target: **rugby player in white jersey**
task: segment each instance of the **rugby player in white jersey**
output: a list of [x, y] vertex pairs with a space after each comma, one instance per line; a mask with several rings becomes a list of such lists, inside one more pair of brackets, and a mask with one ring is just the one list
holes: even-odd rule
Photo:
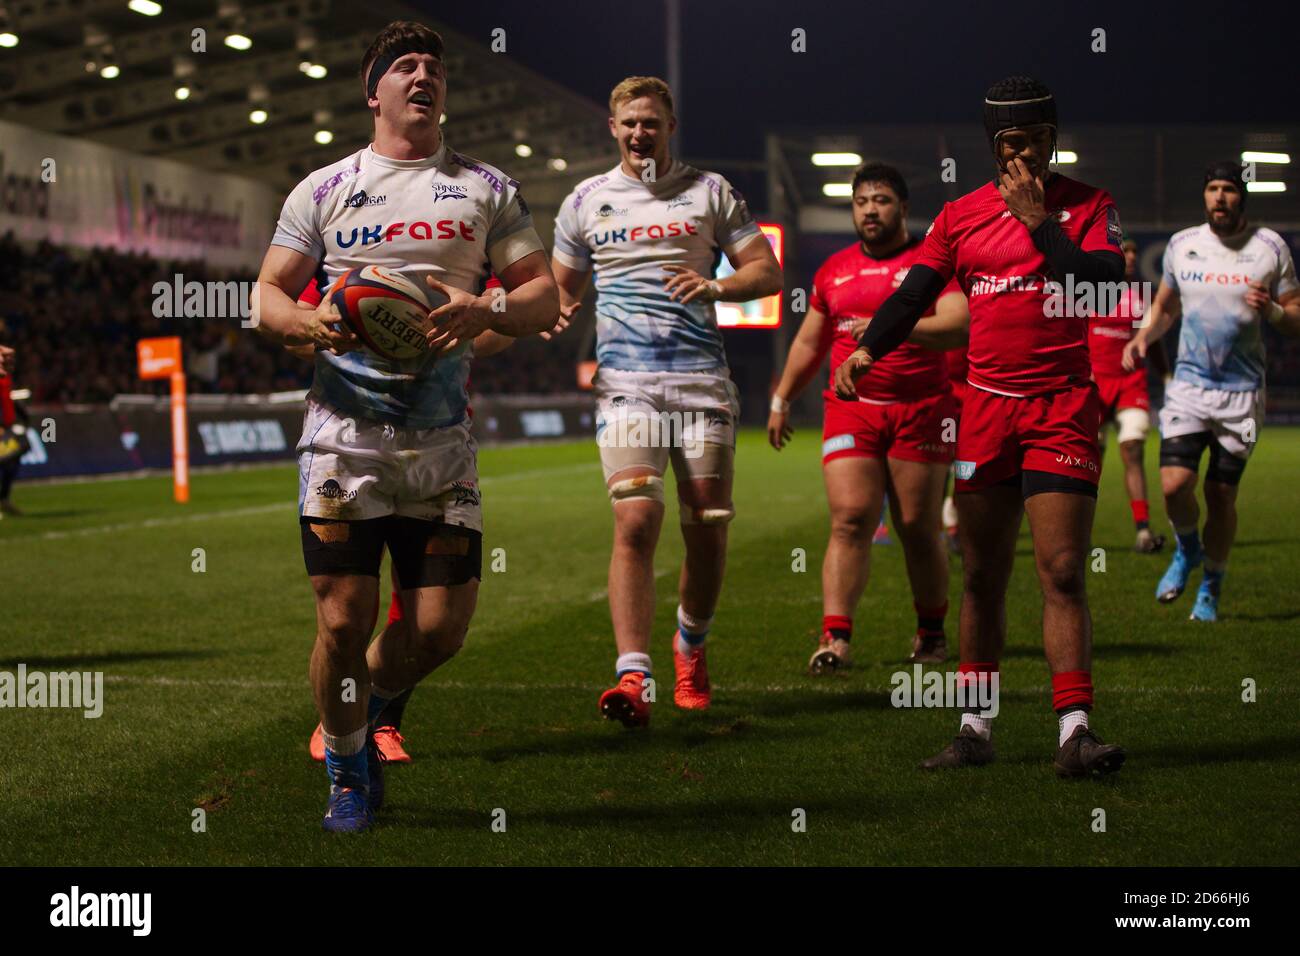
[[[370, 725], [389, 702], [453, 656], [461, 646], [474, 609], [481, 570], [482, 528], [475, 443], [470, 434], [465, 386], [473, 339], [487, 330], [514, 337], [550, 330], [560, 309], [554, 282], [517, 182], [499, 170], [450, 150], [438, 127], [448, 94], [441, 37], [421, 24], [399, 20], [382, 29], [362, 59], [362, 80], [376, 127], [373, 144], [308, 176], [287, 198], [259, 278], [259, 329], [275, 342], [319, 348], [299, 450], [301, 546], [316, 598], [318, 630], [309, 670], [324, 731], [330, 795], [323, 826], [334, 831], [364, 830], [383, 797], [382, 768]], [[430, 316], [436, 323], [422, 357], [392, 362], [360, 348], [356, 337], [342, 329], [328, 296], [314, 312], [296, 307], [295, 300], [313, 275], [324, 289], [348, 268], [381, 265], [448, 297]], [[407, 627], [386, 629], [367, 649], [378, 593], [380, 559], [385, 544], [393, 557]], [[491, 295], [475, 295], [494, 271], [506, 291], [505, 308], [494, 310]]]
[[[670, 460], [674, 470], [686, 556], [680, 574], [676, 632], [673, 642], [675, 673], [674, 703], [686, 709], [706, 709], [712, 699], [704, 648], [722, 586], [728, 523], [733, 518], [732, 486], [739, 393], [730, 378], [713, 302], [751, 300], [781, 291], [782, 271], [743, 199], [722, 176], [695, 168], [671, 157], [669, 140], [676, 127], [671, 90], [655, 77], [629, 77], [611, 91], [609, 128], [619, 147], [620, 163], [610, 171], [583, 181], [565, 200], [557, 217], [552, 264], [565, 310], [580, 302], [594, 270], [597, 295], [597, 439], [616, 526], [608, 582], [616, 650], [616, 685], [600, 696], [600, 713], [632, 727], [648, 724], [652, 697], [650, 645], [655, 603], [654, 555], [664, 516], [664, 473]], [[736, 273], [720, 281], [711, 277], [719, 251], [726, 254]]]
[[[1160, 415], [1160, 472], [1167, 513], [1177, 538], [1177, 550], [1156, 589], [1156, 599], [1164, 604], [1176, 600], [1185, 589], [1191, 570], [1204, 563], [1204, 574], [1189, 618], [1214, 622], [1229, 553], [1235, 536], [1237, 490], [1264, 416], [1265, 361], [1262, 332], [1265, 320], [1289, 336], [1300, 334], [1300, 292], [1294, 262], [1286, 242], [1275, 231], [1248, 223], [1245, 213], [1246, 192], [1241, 165], [1230, 161], [1212, 164], [1203, 176], [1206, 223], [1175, 233], [1165, 249], [1162, 280], [1144, 326], [1124, 349], [1123, 368], [1132, 370], [1181, 315], [1182, 321], [1173, 380], [1169, 383]], [[1200, 457], [1208, 446], [1210, 453], [1203, 489], [1207, 509], [1203, 543], [1200, 534], [1196, 486]]]

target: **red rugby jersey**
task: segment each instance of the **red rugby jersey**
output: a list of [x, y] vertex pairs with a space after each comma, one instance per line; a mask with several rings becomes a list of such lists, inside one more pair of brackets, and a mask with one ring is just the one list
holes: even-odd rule
[[[952, 202], [946, 203], [927, 234], [916, 263], [932, 268], [948, 281], [955, 276], [968, 298], [971, 318], [968, 352], [968, 382], [985, 390], [1015, 396], [1048, 393], [1088, 382], [1091, 374], [1084, 316], [1047, 318], [1045, 282], [1055, 280], [1046, 257], [1034, 247], [1028, 229], [1011, 215], [995, 184], [991, 182]], [[1107, 192], [1055, 173], [1045, 186], [1045, 206], [1068, 238], [1086, 252], [1109, 251], [1120, 253], [1121, 230], [1115, 204]]]
[[963, 346], [948, 350], [945, 354], [947, 359], [950, 381], [954, 383], [965, 384], [967, 379], [968, 370], [967, 347]]
[[[1142, 298], [1137, 289], [1126, 285], [1114, 309], [1106, 316], [1089, 316], [1088, 346], [1093, 374], [1098, 377], [1113, 377], [1127, 374], [1122, 367], [1122, 357], [1125, 346], [1136, 333], [1134, 322], [1139, 321], [1144, 313]], [[1144, 364], [1140, 359], [1136, 368], [1143, 368]]]
[[12, 380], [9, 375], [0, 376], [0, 426], [8, 428], [16, 422], [16, 413], [11, 394]]
[[[885, 258], [875, 259], [864, 253], [861, 242], [845, 248], [828, 258], [814, 277], [810, 306], [826, 316], [819, 348], [823, 356], [828, 348], [831, 353], [831, 388], [835, 370], [859, 344], [851, 331], [855, 322], [872, 316], [879, 307], [899, 286], [920, 252], [921, 240], [913, 240]], [[914, 401], [940, 394], [950, 389], [944, 352], [925, 348], [905, 341], [857, 381], [859, 397], [881, 402]], [[943, 292], [957, 291], [956, 283], [951, 283]]]

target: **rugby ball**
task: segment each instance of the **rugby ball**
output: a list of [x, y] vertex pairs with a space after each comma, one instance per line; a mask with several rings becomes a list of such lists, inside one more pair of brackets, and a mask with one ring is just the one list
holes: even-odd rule
[[445, 295], [419, 286], [396, 272], [379, 266], [347, 270], [329, 288], [328, 299], [337, 309], [344, 322], [369, 350], [386, 359], [400, 361], [418, 357], [427, 350], [427, 334], [433, 325], [428, 319], [428, 312], [448, 301]]

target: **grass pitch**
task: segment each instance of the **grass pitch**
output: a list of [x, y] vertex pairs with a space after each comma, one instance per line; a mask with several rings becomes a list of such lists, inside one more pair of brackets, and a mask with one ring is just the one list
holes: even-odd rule
[[[1025, 534], [1011, 588], [995, 765], [976, 771], [924, 776], [915, 764], [948, 742], [958, 723], [953, 711], [893, 709], [889, 681], [908, 651], [914, 617], [899, 546], [875, 548], [873, 578], [855, 621], [856, 670], [820, 680], [803, 673], [820, 619], [819, 568], [828, 529], [815, 431], [803, 428], [785, 453], [773, 453], [757, 431], [741, 436], [727, 584], [709, 647], [716, 702], [707, 714], [680, 713], [672, 706], [669, 644], [681, 545], [670, 511], [661, 548], [655, 659], [662, 692], [648, 733], [600, 721], [595, 700], [612, 676], [613, 648], [604, 589], [612, 522], [593, 443], [484, 451], [485, 571], [477, 617], [461, 654], [417, 689], [403, 725], [414, 763], [390, 769], [388, 803], [374, 832], [353, 838], [322, 833], [325, 772], [306, 755], [315, 718], [306, 676], [315, 616], [297, 539], [292, 466], [194, 476], [189, 506], [171, 504], [169, 478], [17, 488], [27, 517], [0, 521], [0, 670], [104, 671], [106, 702], [99, 720], [66, 710], [3, 710], [0, 722], [0, 864], [1012, 864], [1113, 865], [1297, 864], [1300, 852], [1294, 807], [1300, 802], [1300, 510], [1294, 488], [1300, 469], [1300, 430], [1267, 428], [1242, 484], [1240, 532], [1216, 625], [1189, 624], [1190, 592], [1170, 607], [1151, 597], [1168, 556], [1136, 556], [1114, 448], [1105, 471], [1094, 544], [1106, 550], [1106, 569], [1088, 580], [1095, 624], [1096, 728], [1131, 751], [1126, 769], [1109, 781], [1069, 783], [1052, 776], [1056, 729], [1040, 641], [1040, 601]], [[954, 561], [948, 636], [954, 648], [959, 563]], [[792, 549], [807, 551], [807, 572], [792, 572]], [[194, 808], [206, 809], [207, 832], [192, 832]], [[1245, 678], [1258, 686], [1256, 703], [1241, 701]], [[194, 548], [204, 548], [206, 572], [192, 571]], [[505, 571], [489, 571], [496, 548], [504, 549]], [[796, 809], [806, 813], [806, 833], [791, 828]], [[1094, 832], [1095, 808], [1105, 810], [1105, 832]], [[504, 810], [505, 832], [492, 830], [495, 810]], [[1155, 486], [1154, 440], [1147, 479]]]

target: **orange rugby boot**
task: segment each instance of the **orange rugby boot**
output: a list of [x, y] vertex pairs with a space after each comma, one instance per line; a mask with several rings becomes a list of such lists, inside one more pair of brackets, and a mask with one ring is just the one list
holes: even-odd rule
[[386, 763], [406, 763], [411, 761], [411, 756], [403, 749], [404, 738], [396, 728], [391, 726], [377, 727], [374, 733], [376, 744], [379, 750], [383, 755]]
[[618, 684], [601, 695], [599, 703], [600, 712], [606, 720], [618, 720], [627, 727], [631, 728], [648, 726], [650, 715], [650, 702], [646, 699], [645, 688], [645, 674], [639, 671], [629, 671], [620, 678]]
[[708, 709], [711, 701], [711, 687], [707, 667], [705, 646], [701, 644], [683, 655], [678, 648], [678, 640], [680, 636], [680, 631], [673, 637], [674, 664], [676, 676], [676, 684], [674, 690], [674, 703], [679, 707], [685, 709]]
[[309, 746], [309, 750], [311, 758], [322, 763], [325, 759], [325, 747], [323, 739], [323, 727], [319, 722], [310, 739]]

